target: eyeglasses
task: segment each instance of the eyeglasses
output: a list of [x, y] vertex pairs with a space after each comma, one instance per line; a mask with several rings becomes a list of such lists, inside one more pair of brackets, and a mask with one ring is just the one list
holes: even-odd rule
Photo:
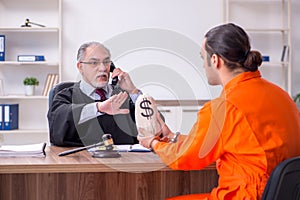
[[87, 64], [93, 67], [96, 67], [101, 65], [101, 63], [106, 67], [109, 67], [111, 63], [111, 61], [109, 60], [105, 60], [101, 62], [100, 61], [92, 61], [88, 62], [82, 61], [79, 63]]

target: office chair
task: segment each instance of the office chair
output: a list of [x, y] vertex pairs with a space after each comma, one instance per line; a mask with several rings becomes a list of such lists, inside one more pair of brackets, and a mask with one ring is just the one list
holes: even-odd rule
[[48, 102], [49, 108], [50, 108], [52, 104], [53, 98], [58, 92], [65, 88], [66, 88], [70, 87], [74, 85], [74, 82], [62, 82], [57, 84], [49, 91], [49, 95]]
[[285, 160], [278, 165], [273, 171], [268, 181], [264, 191], [263, 193], [262, 200], [300, 200], [300, 156], [296, 157], [295, 157]]

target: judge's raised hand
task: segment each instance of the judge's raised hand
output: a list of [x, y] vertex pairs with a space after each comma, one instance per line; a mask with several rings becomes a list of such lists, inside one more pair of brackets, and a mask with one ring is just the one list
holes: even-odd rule
[[106, 113], [110, 115], [121, 114], [127, 114], [129, 113], [129, 109], [122, 109], [120, 108], [128, 97], [128, 94], [125, 92], [119, 92], [121, 93], [112, 96], [108, 99], [102, 102], [98, 102], [96, 105], [99, 112]]

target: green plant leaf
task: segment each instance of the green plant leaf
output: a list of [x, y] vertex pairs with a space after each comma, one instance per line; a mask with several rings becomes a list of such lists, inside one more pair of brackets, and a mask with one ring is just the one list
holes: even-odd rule
[[39, 80], [38, 82], [37, 78], [33, 77], [27, 77], [23, 80], [23, 84], [26, 85], [37, 85], [35, 86], [39, 85]]

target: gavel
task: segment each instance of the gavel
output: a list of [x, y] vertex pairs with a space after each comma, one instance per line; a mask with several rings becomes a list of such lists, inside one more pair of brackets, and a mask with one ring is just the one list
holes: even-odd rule
[[29, 22], [31, 21], [28, 19], [27, 20], [26, 18], [25, 23], [24, 25], [21, 25], [21, 27], [31, 27], [31, 25], [30, 24], [42, 27], [46, 27], [44, 25], [33, 22]]
[[[74, 149], [65, 151], [58, 154], [58, 156], [63, 156], [71, 154], [85, 150], [92, 148], [94, 148], [100, 146], [104, 146], [105, 148], [105, 150], [100, 151], [102, 152], [101, 155], [104, 154], [106, 155], [100, 156], [96, 156], [95, 152], [93, 156], [94, 157], [119, 157], [119, 155], [121, 155], [116, 152], [113, 152], [113, 144], [114, 146], [113, 140], [111, 134], [104, 134], [102, 137], [102, 141], [98, 143], [82, 147], [81, 147]], [[117, 153], [118, 155], [115, 155]]]

